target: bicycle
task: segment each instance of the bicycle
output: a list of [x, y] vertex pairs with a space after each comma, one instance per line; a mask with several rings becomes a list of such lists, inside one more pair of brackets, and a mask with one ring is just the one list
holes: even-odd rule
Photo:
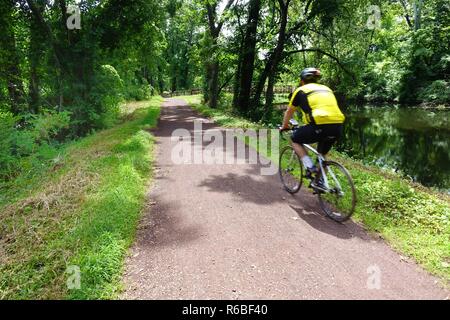
[[[335, 161], [327, 160], [318, 151], [308, 144], [302, 145], [317, 156], [318, 172], [309, 179], [310, 183], [309, 187], [313, 189], [313, 193], [317, 194], [320, 206], [327, 216], [338, 222], [343, 222], [349, 219], [354, 212], [356, 204], [356, 192], [352, 177], [346, 168], [342, 165]], [[279, 160], [279, 175], [285, 190], [291, 194], [295, 194], [300, 190], [303, 183], [303, 179], [308, 177], [303, 174], [303, 165], [300, 158], [290, 144], [281, 150]], [[283, 134], [291, 132], [299, 126], [296, 120], [290, 120], [291, 128], [287, 130], [283, 130], [280, 134], [283, 140], [289, 140]]]

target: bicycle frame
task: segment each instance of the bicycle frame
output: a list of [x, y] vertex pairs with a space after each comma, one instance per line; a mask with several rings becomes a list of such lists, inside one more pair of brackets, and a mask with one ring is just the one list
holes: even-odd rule
[[[356, 192], [353, 181], [349, 172], [342, 165], [335, 161], [327, 159], [313, 147], [309, 144], [301, 144], [307, 154], [310, 152], [317, 157], [316, 167], [321, 171], [311, 176], [307, 175], [311, 182], [309, 186], [318, 196], [320, 205], [325, 213], [334, 220], [339, 222], [343, 222], [349, 219], [354, 211], [356, 203]], [[289, 146], [284, 146], [280, 158], [280, 166], [279, 171], [280, 177], [285, 188], [289, 193], [294, 194], [300, 190], [305, 175], [303, 175], [303, 170], [306, 169], [293, 147], [292, 136], [292, 131], [298, 128], [298, 124], [291, 120], [290, 123], [290, 128], [280, 130], [281, 139], [289, 142]], [[290, 174], [293, 169], [289, 166], [295, 157], [295, 162], [300, 162], [300, 168], [302, 172], [299, 183], [293, 188], [285, 183], [285, 173]], [[349, 194], [351, 198], [346, 198], [341, 200], [340, 198]], [[344, 183], [345, 191], [343, 190], [341, 181]], [[331, 198], [322, 196], [329, 194]], [[287, 166], [285, 160], [289, 160]], [[296, 173], [295, 179], [299, 178]], [[345, 207], [341, 208], [342, 203]], [[348, 182], [348, 189], [346, 183]]]
[[[325, 172], [323, 167], [323, 163], [325, 160], [324, 156], [321, 154], [314, 148], [311, 145], [305, 144], [302, 145], [308, 150], [315, 154], [317, 157], [319, 162], [320, 170], [323, 172]], [[329, 189], [329, 185], [328, 180], [326, 174], [323, 174], [324, 183], [326, 188]], [[333, 173], [330, 170], [332, 177], [333, 175], [334, 180], [336, 180]], [[340, 186], [339, 187], [340, 189]]]
[[[308, 150], [312, 152], [316, 155], [318, 159], [321, 172], [325, 173], [325, 170], [323, 166], [323, 162], [326, 161], [326, 160], [323, 155], [319, 153], [316, 149], [311, 146], [307, 144], [303, 144], [304, 147]], [[334, 181], [339, 190], [338, 192], [342, 195], [342, 188], [339, 182], [331, 168], [327, 168], [327, 169]], [[324, 184], [326, 188], [328, 191], [326, 192], [329, 192], [330, 187], [329, 186], [328, 179], [326, 174], [323, 174]]]
[[[306, 149], [310, 151], [316, 155], [319, 162], [319, 164], [321, 172], [325, 173], [325, 168], [324, 170], [323, 164], [326, 160], [323, 155], [318, 152], [315, 148], [308, 144], [302, 144]], [[333, 179], [339, 189], [340, 196], [341, 194], [342, 196], [342, 188], [338, 180], [335, 175], [331, 169], [332, 168], [328, 168], [329, 172]], [[326, 174], [323, 174], [324, 184], [327, 190], [327, 192], [330, 192], [330, 189], [328, 179]], [[291, 120], [290, 122], [293, 127], [291, 130], [296, 129], [294, 128], [298, 126], [298, 124], [295, 120], [293, 121]], [[292, 151], [295, 152], [295, 150]]]

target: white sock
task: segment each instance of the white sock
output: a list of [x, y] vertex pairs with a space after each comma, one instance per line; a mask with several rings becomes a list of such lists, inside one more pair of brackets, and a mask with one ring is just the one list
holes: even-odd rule
[[314, 166], [312, 161], [310, 157], [308, 156], [304, 156], [302, 159], [303, 164], [305, 167], [306, 168], [312, 168]]

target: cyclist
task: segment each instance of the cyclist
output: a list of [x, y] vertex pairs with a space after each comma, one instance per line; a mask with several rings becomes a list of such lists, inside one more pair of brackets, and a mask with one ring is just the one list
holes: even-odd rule
[[306, 68], [301, 73], [301, 86], [294, 91], [290, 99], [289, 106], [284, 116], [283, 124], [280, 130], [285, 130], [289, 129], [289, 122], [296, 112], [302, 114], [303, 122], [307, 125], [297, 128], [292, 135], [292, 146], [301, 159], [303, 164], [306, 169], [306, 176], [311, 179], [318, 170], [308, 155], [307, 151], [301, 144], [309, 144], [318, 142], [318, 152], [325, 156], [330, 150], [333, 145], [342, 135], [345, 117], [339, 108], [336, 98], [332, 90], [326, 86], [317, 83], [321, 76], [320, 70], [313, 68]]

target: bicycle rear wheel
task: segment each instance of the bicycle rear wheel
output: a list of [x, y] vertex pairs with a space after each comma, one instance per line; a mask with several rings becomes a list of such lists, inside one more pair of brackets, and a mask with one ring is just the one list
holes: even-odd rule
[[336, 162], [332, 161], [323, 162], [329, 187], [328, 191], [324, 193], [318, 193], [319, 202], [322, 209], [329, 217], [336, 221], [341, 222], [348, 220], [354, 212], [356, 204], [356, 192], [353, 181], [348, 171], [343, 166]]
[[279, 175], [285, 190], [290, 193], [293, 194], [298, 192], [302, 186], [303, 168], [300, 158], [291, 146], [287, 146], [281, 150], [279, 161]]

